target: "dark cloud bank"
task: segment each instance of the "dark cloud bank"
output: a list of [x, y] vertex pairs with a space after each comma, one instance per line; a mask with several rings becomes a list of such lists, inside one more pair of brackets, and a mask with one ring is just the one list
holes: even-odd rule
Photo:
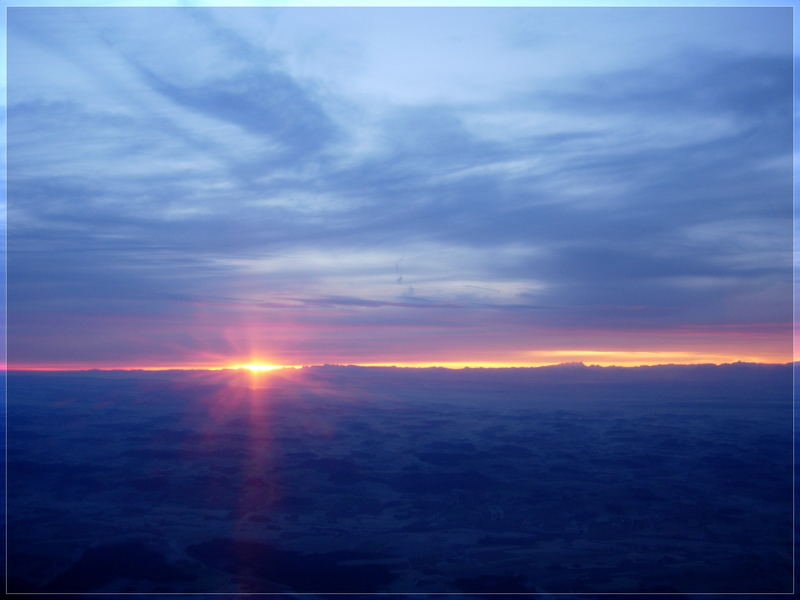
[[613, 369], [569, 365], [537, 369], [404, 369], [321, 367], [256, 376], [242, 372], [135, 372], [9, 373], [9, 581], [11, 592], [315, 592], [464, 593], [507, 592], [746, 593], [785, 592], [791, 588], [792, 514], [792, 366], [741, 365]]

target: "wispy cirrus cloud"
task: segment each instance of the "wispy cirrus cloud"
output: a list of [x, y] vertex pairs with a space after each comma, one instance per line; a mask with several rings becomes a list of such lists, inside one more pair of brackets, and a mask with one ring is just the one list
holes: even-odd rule
[[[777, 357], [790, 339], [773, 324], [791, 322], [791, 18], [784, 9], [422, 9], [14, 9], [9, 10], [9, 246], [11, 359], [57, 361], [68, 345], [52, 338], [80, 334], [91, 341], [69, 351], [88, 361], [113, 353], [139, 363], [162, 347], [175, 354], [232, 351], [221, 339], [252, 337], [276, 356], [370, 363], [378, 345], [383, 357], [455, 353], [505, 356], [554, 344], [621, 344], [646, 350], [681, 331], [691, 352], [701, 330], [707, 347], [753, 344], [750, 334], [733, 339], [726, 331], [771, 332], [756, 350]], [[162, 343], [128, 344], [133, 329]]]

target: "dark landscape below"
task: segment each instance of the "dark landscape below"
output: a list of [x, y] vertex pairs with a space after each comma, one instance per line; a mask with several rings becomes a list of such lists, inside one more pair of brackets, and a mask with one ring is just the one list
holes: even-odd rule
[[722, 365], [605, 368], [570, 365], [532, 369], [421, 369], [317, 367], [260, 374], [234, 371], [154, 372], [10, 372], [8, 378], [8, 584], [10, 592], [166, 592], [421, 593], [787, 593], [792, 586], [792, 365]]

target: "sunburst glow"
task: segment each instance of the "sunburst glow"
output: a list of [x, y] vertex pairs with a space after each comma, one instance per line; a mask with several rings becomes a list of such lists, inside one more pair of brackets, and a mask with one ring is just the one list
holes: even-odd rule
[[270, 364], [253, 363], [249, 364], [238, 365], [232, 368], [241, 369], [246, 369], [252, 371], [262, 372], [266, 371], [270, 371], [288, 368], [299, 368], [294, 366], [276, 365]]

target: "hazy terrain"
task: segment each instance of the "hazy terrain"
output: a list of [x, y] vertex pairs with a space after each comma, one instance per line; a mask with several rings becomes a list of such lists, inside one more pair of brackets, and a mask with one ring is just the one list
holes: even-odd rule
[[319, 367], [257, 375], [243, 372], [138, 372], [10, 373], [8, 381], [9, 591], [94, 592], [717, 592], [762, 593], [791, 591], [792, 465], [792, 366], [737, 365], [620, 369], [573, 365], [535, 369], [479, 369], [467, 370]]

